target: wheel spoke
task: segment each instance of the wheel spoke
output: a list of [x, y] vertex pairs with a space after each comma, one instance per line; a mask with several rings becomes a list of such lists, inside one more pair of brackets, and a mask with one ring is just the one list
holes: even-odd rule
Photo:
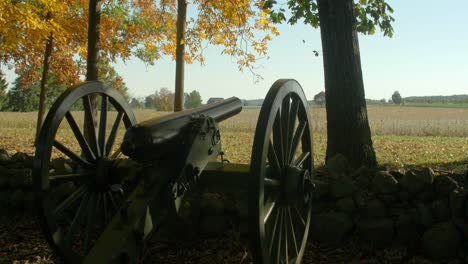
[[76, 190], [68, 197], [58, 206], [54, 209], [53, 214], [54, 217], [57, 217], [74, 202], [85, 194], [86, 190], [85, 186], [82, 186]]
[[72, 180], [81, 179], [85, 177], [88, 177], [94, 174], [64, 174], [62, 175], [51, 175], [49, 176], [49, 180]]
[[88, 143], [83, 135], [80, 130], [80, 129], [75, 120], [70, 112], [67, 112], [65, 116], [67, 121], [69, 124], [83, 152], [83, 153], [88, 160], [92, 160], [96, 159], [96, 153], [93, 153]]
[[[298, 113], [299, 103], [298, 99], [292, 96], [291, 99], [291, 105], [289, 115], [288, 137], [288, 148], [287, 153], [289, 153], [292, 151], [293, 137], [296, 122], [296, 118]], [[290, 162], [291, 159], [290, 159], [286, 162]]]
[[101, 111], [100, 116], [99, 133], [98, 138], [100, 153], [102, 153], [102, 156], [107, 156], [106, 150], [105, 147], [105, 139], [107, 120], [107, 116], [108, 100], [106, 95], [102, 95], [101, 100]]
[[284, 234], [285, 252], [285, 256], [286, 264], [290, 263], [289, 262], [288, 257], [289, 259], [288, 250], [288, 236], [287, 227], [288, 229], [287, 222], [287, 209], [285, 209], [283, 213], [284, 215], [284, 220], [283, 224], [284, 228]]
[[278, 237], [277, 254], [277, 263], [280, 263], [281, 255], [282, 238], [283, 232], [283, 228], [284, 215], [284, 211], [282, 207], [280, 219], [279, 232]]
[[64, 154], [77, 163], [82, 166], [85, 167], [89, 168], [93, 166], [87, 161], [83, 159], [78, 155], [66, 147], [61, 143], [59, 141], [55, 140], [54, 143], [54, 147], [55, 147]]
[[86, 210], [87, 205], [89, 200], [89, 193], [87, 192], [83, 198], [71, 224], [69, 229], [64, 239], [62, 244], [64, 247], [68, 247], [72, 246], [72, 240], [76, 232], [80, 222], [81, 222]]
[[105, 227], [107, 223], [107, 192], [105, 192], [104, 191], [102, 200], [103, 202], [103, 227]]
[[304, 225], [305, 227], [306, 223], [302, 215], [296, 205], [293, 206], [298, 216], [298, 217], [302, 224], [303, 225]]
[[59, 226], [58, 227], [54, 233], [53, 233], [52, 237], [53, 241], [57, 244], [61, 243], [61, 241], [63, 241], [64, 230], [63, 227]]
[[86, 128], [85, 134], [87, 139], [90, 143], [91, 147], [97, 155], [98, 156], [100, 156], [100, 153], [99, 148], [97, 144], [97, 141], [95, 125], [96, 124], [94, 114], [92, 109], [91, 104], [90, 96], [84, 96], [83, 98], [83, 102], [85, 117], [85, 130]]
[[293, 221], [291, 214], [290, 206], [289, 208], [288, 206], [287, 211], [288, 216], [289, 220], [291, 233], [291, 239], [293, 240], [294, 246], [296, 252], [296, 256], [300, 255], [299, 254], [299, 250], [297, 244], [297, 240], [295, 235], [295, 231]]
[[293, 162], [294, 166], [298, 167], [302, 166], [303, 162], [310, 156], [310, 152], [304, 152], [306, 153], [302, 153], [296, 161]]
[[111, 152], [113, 145], [114, 144], [118, 129], [123, 116], [123, 114], [122, 112], [118, 112], [117, 116], [113, 124], [109, 137], [107, 141], [106, 148], [106, 153], [108, 154]]
[[282, 166], [285, 164], [284, 155], [284, 150], [282, 130], [281, 117], [281, 112], [279, 109], [278, 111], [275, 118], [273, 126], [273, 145], [279, 161]]
[[266, 224], [270, 217], [273, 211], [275, 210], [276, 206], [276, 201], [278, 200], [274, 199], [276, 200], [271, 201], [271, 203], [269, 203], [269, 205], [267, 209], [265, 210], [266, 212], [264, 216], [264, 224]]
[[269, 141], [268, 156], [268, 160], [270, 164], [272, 164], [273, 167], [276, 172], [277, 178], [280, 178], [281, 172], [281, 166], [279, 162], [278, 157], [275, 150], [271, 140]]
[[121, 150], [120, 149], [120, 148], [117, 150], [111, 155], [110, 156], [109, 158], [112, 160], [114, 160], [120, 158], [120, 157], [122, 154]]
[[[285, 155], [290, 152], [289, 151], [289, 134], [288, 134], [290, 119], [289, 110], [290, 112], [290, 103], [291, 97], [287, 96], [283, 99], [281, 109], [281, 124], [282, 130], [283, 148]], [[287, 161], [287, 156], [285, 156], [285, 164]]]
[[118, 207], [112, 194], [112, 192], [109, 192], [109, 196], [113, 207], [115, 210], [116, 211], [118, 211]]
[[91, 235], [95, 218], [95, 209], [97, 205], [98, 201], [98, 198], [97, 193], [92, 193], [89, 200], [88, 204], [89, 204], [87, 212], [87, 218], [85, 234], [84, 243], [84, 252], [86, 255], [89, 251], [89, 250]]
[[290, 163], [294, 158], [296, 152], [300, 143], [305, 129], [307, 124], [307, 122], [301, 122], [298, 127], [294, 134], [294, 136], [292, 140], [291, 149], [290, 147], [289, 157], [287, 163]]
[[274, 223], [271, 234], [271, 239], [269, 245], [269, 254], [270, 258], [272, 256], [272, 252], [273, 246], [275, 240], [277, 228], [278, 223], [279, 219], [279, 215], [280, 215], [281, 208], [278, 210], [276, 210], [276, 215]]
[[265, 187], [279, 187], [280, 185], [280, 181], [276, 180], [277, 179], [266, 178], [265, 177], [264, 182]]

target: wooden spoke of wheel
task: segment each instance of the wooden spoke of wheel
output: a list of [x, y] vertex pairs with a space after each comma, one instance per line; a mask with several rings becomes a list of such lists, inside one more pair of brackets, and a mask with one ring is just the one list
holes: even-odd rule
[[305, 220], [304, 220], [303, 216], [295, 204], [294, 206], [293, 206], [299, 220], [300, 220], [301, 224], [305, 226], [306, 224]]
[[108, 99], [106, 95], [101, 95], [101, 109], [99, 127], [98, 139], [99, 149], [100, 153], [102, 153], [102, 156], [106, 156], [105, 140], [106, 132], [107, 119], [108, 103]]
[[85, 138], [81, 132], [79, 127], [76, 122], [71, 113], [68, 111], [65, 116], [67, 121], [71, 128], [80, 146], [83, 153], [88, 160], [95, 160], [97, 156], [97, 154], [92, 151], [88, 143]]
[[85, 116], [85, 131], [84, 131], [86, 136], [89, 141], [91, 148], [97, 155], [99, 158], [101, 155], [97, 141], [95, 125], [96, 123], [91, 105], [91, 100], [90, 96], [84, 96], [83, 99], [83, 104]]
[[306, 126], [307, 126], [307, 121], [306, 123], [305, 121], [300, 123], [292, 138], [290, 151], [288, 157], [288, 163], [291, 163], [292, 159], [293, 160], [298, 148], [299, 144], [302, 140]]
[[293, 242], [296, 255], [296, 257], [299, 253], [299, 249], [297, 243], [296, 235], [294, 225], [293, 219], [292, 219], [290, 207], [288, 207], [287, 210], [288, 218], [289, 222], [289, 226], [291, 234], [291, 238]]
[[280, 115], [281, 121], [281, 127], [282, 131], [281, 132], [282, 136], [283, 150], [285, 155], [284, 156], [284, 163], [287, 164], [287, 155], [285, 154], [289, 153], [288, 148], [289, 135], [290, 109], [290, 104], [291, 96], [289, 95], [283, 99], [282, 104], [280, 109], [281, 117]]
[[282, 168], [285, 164], [284, 153], [285, 153], [284, 148], [282, 130], [281, 117], [281, 113], [279, 109], [276, 115], [273, 127], [273, 146], [281, 166]]
[[86, 254], [88, 253], [90, 248], [90, 244], [91, 234], [93, 230], [93, 226], [95, 221], [96, 216], [95, 218], [96, 208], [98, 207], [100, 195], [101, 194], [93, 193], [90, 198], [89, 204], [87, 212], [87, 217], [85, 234], [84, 243], [84, 253]]
[[277, 253], [276, 263], [280, 263], [281, 255], [281, 248], [283, 240], [283, 227], [282, 229], [284, 222], [284, 208], [281, 208], [280, 213], [281, 213], [280, 220], [279, 228], [278, 233], [278, 242], [276, 251]]
[[301, 154], [293, 163], [293, 165], [297, 167], [301, 167], [305, 160], [310, 156], [310, 152], [304, 152], [306, 153], [301, 153]]
[[271, 140], [269, 141], [268, 156], [268, 161], [273, 167], [277, 176], [277, 178], [280, 178], [281, 172], [281, 165], [279, 161], [278, 156], [276, 153], [275, 149]]
[[66, 235], [61, 243], [62, 246], [66, 248], [70, 248], [72, 246], [72, 242], [80, 223], [81, 223], [86, 213], [86, 209], [88, 205], [89, 201], [89, 197], [90, 193], [86, 192], [75, 215]]
[[[288, 140], [287, 152], [285, 153], [290, 153], [294, 151], [293, 149], [294, 147], [293, 142], [294, 129], [295, 129], [297, 114], [298, 116], [299, 103], [298, 99], [294, 96], [291, 96], [291, 105], [289, 113], [288, 126], [287, 132], [288, 136], [287, 138]], [[290, 163], [291, 159], [289, 155], [287, 162], [288, 163]]]
[[108, 139], [106, 144], [105, 151], [106, 155], [109, 155], [115, 142], [115, 140], [120, 123], [123, 117], [123, 113], [122, 112], [118, 112], [117, 116], [114, 122]]
[[277, 202], [277, 198], [275, 198], [275, 199], [265, 204], [269, 206], [267, 206], [264, 211], [265, 211], [264, 218], [263, 220], [265, 224], [271, 219], [270, 217], [277, 207], [278, 207]]
[[269, 178], [265, 178], [264, 181], [265, 187], [273, 188], [274, 187], [279, 187], [280, 185], [280, 181], [278, 180]]
[[84, 186], [82, 186], [76, 190], [59, 205], [54, 209], [53, 214], [56, 217], [60, 214], [65, 210], [71, 206], [75, 201], [84, 196], [87, 191], [86, 187]]
[[66, 174], [54, 175], [50, 175], [49, 178], [50, 181], [57, 180], [81, 180], [81, 179], [89, 177], [93, 175], [92, 173], [79, 174], [77, 173], [74, 173], [70, 174]]
[[72, 151], [61, 143], [59, 141], [55, 140], [54, 143], [54, 147], [56, 148], [71, 159], [75, 162], [82, 166], [87, 168], [91, 168], [92, 166], [89, 162], [85, 160], [77, 154]]
[[272, 228], [270, 241], [267, 242], [269, 242], [268, 247], [268, 253], [271, 257], [272, 255], [273, 246], [275, 243], [276, 235], [278, 228], [278, 223], [280, 216], [281, 209], [280, 207], [277, 211], [276, 209], [276, 215], [274, 223]]

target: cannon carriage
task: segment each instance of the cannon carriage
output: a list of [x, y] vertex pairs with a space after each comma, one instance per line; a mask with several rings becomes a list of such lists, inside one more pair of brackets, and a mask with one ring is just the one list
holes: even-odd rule
[[[231, 190], [242, 190], [248, 193], [249, 234], [253, 257], [256, 263], [300, 263], [304, 252], [309, 230], [313, 188], [313, 177], [312, 133], [307, 101], [300, 85], [295, 80], [277, 80], [270, 89], [261, 108], [255, 132], [250, 164], [235, 164], [226, 162], [222, 147], [222, 131], [218, 128], [219, 123], [241, 112], [243, 103], [237, 98], [233, 97], [220, 102], [147, 120], [137, 123], [134, 114], [121, 94], [100, 82], [89, 82], [69, 89], [54, 103], [44, 122], [37, 143], [34, 164], [34, 185], [36, 196], [36, 205], [42, 230], [50, 245], [65, 263], [136, 263], [147, 240], [159, 231], [164, 222], [177, 214], [184, 197], [195, 185], [220, 191]], [[51, 169], [51, 160], [58, 155], [65, 156], [70, 162], [70, 173], [57, 173]], [[123, 159], [131, 160], [140, 171], [136, 174], [122, 175], [118, 164]], [[68, 194], [57, 197], [54, 193], [63, 181], [74, 187]], [[85, 113], [81, 116], [72, 110], [82, 108]], [[98, 113], [93, 113], [93, 103], [98, 105]], [[74, 141], [78, 147], [74, 148], [66, 143]]]

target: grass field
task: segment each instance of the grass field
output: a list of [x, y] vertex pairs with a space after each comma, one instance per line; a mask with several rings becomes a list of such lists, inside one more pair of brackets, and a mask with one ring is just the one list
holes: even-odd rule
[[[394, 167], [411, 166], [431, 166], [436, 169], [461, 171], [468, 170], [468, 108], [413, 107], [403, 106], [399, 107], [369, 106], [368, 113], [377, 157], [380, 164]], [[221, 124], [223, 144], [227, 158], [233, 162], [249, 163], [250, 159], [253, 137], [259, 110], [254, 108], [244, 109], [242, 113], [226, 121]], [[34, 153], [33, 140], [35, 129], [36, 113], [16, 113], [2, 112], [0, 116], [0, 147], [12, 151], [22, 151], [30, 154]], [[311, 108], [314, 137], [314, 152], [316, 164], [320, 165], [324, 163], [326, 144], [326, 116], [324, 108]], [[151, 117], [165, 114], [148, 110], [137, 110], [135, 114], [139, 122]], [[62, 136], [64, 140], [68, 139], [72, 132], [66, 131]]]

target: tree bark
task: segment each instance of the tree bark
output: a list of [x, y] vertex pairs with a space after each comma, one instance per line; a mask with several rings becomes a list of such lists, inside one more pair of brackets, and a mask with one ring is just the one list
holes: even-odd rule
[[355, 26], [355, 19], [353, 7], [353, 0], [318, 0], [325, 80], [327, 123], [327, 160], [338, 154], [344, 155], [350, 162], [353, 167], [358, 167], [363, 165], [370, 166], [376, 166], [376, 158], [373, 146], [367, 113], [361, 64], [357, 32]]
[[176, 68], [175, 85], [174, 108], [175, 112], [183, 110], [184, 102], [184, 68], [185, 64], [184, 60], [185, 50], [185, 30], [186, 18], [187, 4], [185, 0], [178, 0], [177, 28], [176, 45]]
[[[95, 81], [99, 80], [99, 66], [100, 34], [100, 24], [102, 0], [89, 0], [89, 10], [88, 33], [87, 58], [87, 64], [86, 81]], [[94, 116], [94, 124], [89, 124], [85, 118], [84, 127], [84, 133], [86, 138], [89, 139], [91, 138], [93, 134], [91, 129], [95, 129], [97, 126], [97, 114], [98, 96], [90, 96], [91, 105], [92, 113]]]
[[[47, 40], [45, 48], [43, 64], [42, 75], [40, 85], [40, 93], [38, 113], [36, 128], [36, 133], [35, 142], [37, 142], [42, 124], [46, 106], [47, 95], [48, 81], [48, 74], [49, 70], [50, 58], [52, 52], [53, 42], [53, 35], [51, 32]], [[49, 11], [46, 19], [49, 20], [51, 19], [51, 15]]]
[[87, 81], [98, 80], [99, 78], [99, 72], [98, 68], [99, 54], [100, 30], [100, 26], [101, 10], [102, 0], [89, 0], [89, 10], [88, 33], [87, 58], [87, 68], [86, 79]]

